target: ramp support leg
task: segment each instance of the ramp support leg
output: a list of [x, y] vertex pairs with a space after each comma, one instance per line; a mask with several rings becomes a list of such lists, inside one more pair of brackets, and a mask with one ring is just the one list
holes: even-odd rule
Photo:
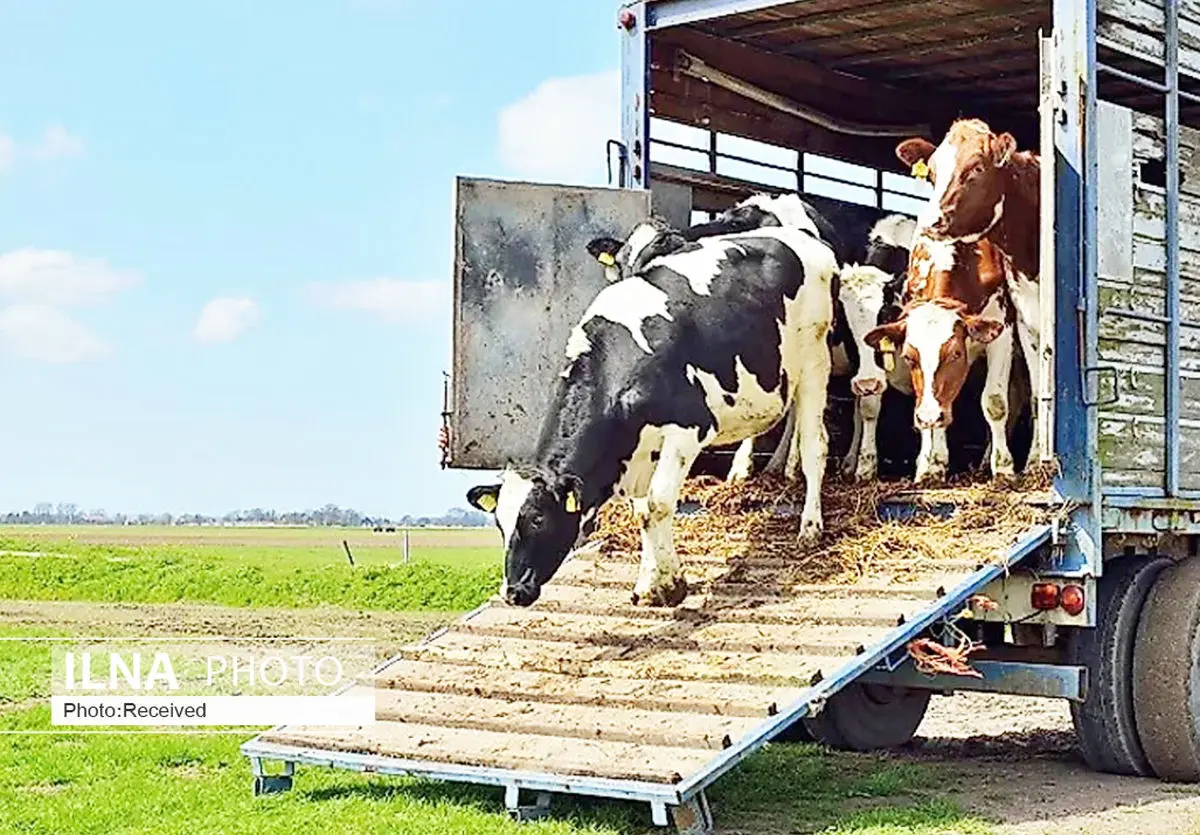
[[520, 788], [515, 784], [506, 785], [505, 802], [507, 811], [511, 819], [518, 822], [524, 822], [536, 820], [543, 817], [549, 812], [551, 801], [551, 795], [547, 792], [537, 792], [534, 805], [521, 806], [520, 801]]
[[295, 761], [284, 761], [282, 773], [273, 775], [267, 773], [265, 767], [265, 761], [261, 758], [256, 757], [251, 759], [253, 778], [253, 792], [254, 796], [286, 792], [292, 788], [295, 768]]
[[710, 808], [705, 793], [701, 791], [690, 800], [681, 805], [670, 807], [671, 816], [679, 835], [710, 835], [713, 831], [713, 821]]

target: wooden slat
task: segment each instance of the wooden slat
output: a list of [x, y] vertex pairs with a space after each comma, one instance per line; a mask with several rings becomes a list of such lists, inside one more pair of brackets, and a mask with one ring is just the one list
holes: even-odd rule
[[472, 619], [454, 624], [451, 629], [456, 632], [522, 640], [535, 639], [568, 642], [606, 647], [657, 650], [663, 649], [735, 652], [777, 652], [819, 656], [843, 656], [856, 654], [858, 647], [877, 638], [881, 632], [879, 628], [841, 626], [830, 629], [811, 625], [771, 625], [715, 622], [699, 623], [687, 620], [653, 621], [599, 615], [528, 612], [506, 607], [490, 607]]
[[[1100, 414], [1098, 440], [1100, 453], [1106, 465], [1104, 476], [1107, 483], [1139, 484], [1143, 486], [1161, 487], [1163, 482], [1165, 435], [1162, 419], [1140, 418], [1109, 414]], [[1181, 465], [1181, 483], [1185, 489], [1200, 489], [1200, 427], [1192, 420], [1183, 426], [1180, 435]], [[1121, 481], [1108, 481], [1110, 466], [1113, 471], [1125, 475], [1110, 477]]]
[[[796, 559], [755, 557], [740, 557], [730, 558], [715, 554], [698, 554], [686, 549], [687, 531], [676, 530], [676, 545], [680, 552], [680, 559], [685, 569], [694, 566], [700, 567], [707, 578], [717, 567], [728, 571], [736, 568], [739, 573], [748, 572], [754, 576], [773, 577], [797, 567], [799, 559], [803, 557], [803, 552], [797, 550]], [[620, 551], [607, 553], [596, 550], [587, 550], [574, 555], [569, 564], [590, 564], [601, 563], [607, 566], [629, 566], [613, 572], [632, 581], [636, 578], [636, 568], [641, 558], [638, 552]], [[939, 561], [939, 567], [947, 571], [972, 570], [976, 565], [976, 561], [947, 557]], [[874, 562], [883, 571], [890, 567], [903, 568], [907, 565], [903, 558], [890, 560], [885, 557]], [[744, 536], [724, 534], [724, 542], [747, 540]], [[948, 494], [946, 500], [953, 503], [954, 495]]]
[[706, 750], [721, 750], [758, 724], [759, 719], [698, 714], [683, 715], [640, 708], [567, 705], [520, 699], [491, 698], [387, 689], [376, 690], [362, 689], [375, 694], [377, 721], [401, 722], [410, 724], [579, 739], [635, 743]]
[[[555, 583], [563, 584], [608, 587], [620, 587], [632, 590], [637, 578], [638, 566], [631, 563], [582, 560], [573, 559], [563, 564], [554, 578]], [[730, 572], [728, 564], [712, 563], [689, 564], [686, 558], [682, 558], [684, 573], [690, 583], [704, 585]]]
[[[806, 586], [792, 582], [787, 570], [758, 570], [714, 563], [689, 564], [685, 556], [682, 560], [684, 574], [694, 593], [707, 592], [729, 596], [767, 596], [804, 594]], [[632, 590], [637, 578], [638, 568], [635, 564], [599, 562], [572, 559], [563, 565], [553, 579], [554, 584]], [[890, 560], [885, 557], [873, 565], [873, 574], [877, 579], [875, 585], [883, 593], [904, 594], [902, 579], [888, 577], [892, 570], [900, 576], [911, 570], [911, 564], [903, 559]], [[976, 567], [975, 562], [949, 558], [935, 567], [941, 577], [968, 573]], [[843, 595], [848, 590], [845, 584], [831, 584], [827, 587]], [[867, 586], [855, 586], [856, 591]]]
[[697, 770], [712, 757], [712, 752], [678, 747], [659, 747], [642, 744], [597, 741], [475, 730], [451, 729], [391, 722], [379, 722], [359, 730], [327, 729], [316, 726], [286, 726], [263, 735], [262, 742], [343, 752], [380, 755], [421, 761], [581, 776], [671, 784], [679, 782], [682, 774]]
[[483, 636], [449, 633], [430, 644], [406, 648], [401, 653], [403, 657], [418, 661], [559, 673], [563, 675], [704, 681], [749, 682], [803, 687], [809, 684], [816, 673], [826, 674], [850, 658], [816, 657], [782, 653], [762, 653], [614, 648], [566, 642], [502, 639]]
[[[1153, 35], [1139, 30], [1120, 20], [1109, 18], [1101, 18], [1097, 24], [1097, 36], [1101, 45], [1108, 41], [1120, 51], [1131, 54], [1147, 62], [1161, 66], [1164, 61], [1164, 42], [1161, 35]], [[1181, 43], [1179, 59], [1181, 71], [1194, 76], [1200, 75], [1200, 51], [1193, 45]]]
[[497, 698], [532, 700], [565, 704], [644, 708], [665, 711], [762, 718], [773, 715], [800, 695], [802, 689], [737, 683], [682, 681], [666, 679], [632, 679], [613, 677], [581, 677], [524, 670], [448, 665], [397, 659], [373, 676], [365, 677], [362, 681], [383, 688]]
[[728, 623], [793, 624], [820, 622], [831, 625], [888, 627], [896, 625], [901, 616], [908, 617], [928, 605], [927, 599], [910, 600], [872, 597], [831, 600], [827, 598], [797, 595], [789, 598], [748, 596], [739, 598], [692, 594], [676, 610], [632, 606], [628, 591], [617, 589], [598, 589], [552, 583], [544, 587], [533, 611], [605, 615], [652, 620], [668, 620], [709, 617]]

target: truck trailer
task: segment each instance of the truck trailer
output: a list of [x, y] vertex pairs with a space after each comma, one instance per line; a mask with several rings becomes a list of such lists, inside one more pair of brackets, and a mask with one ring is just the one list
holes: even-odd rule
[[[1200, 1], [1153, 0], [638, 0], [614, 11], [620, 39], [621, 135], [606, 148], [613, 177], [608, 188], [459, 177], [455, 184], [453, 371], [447, 411], [450, 467], [490, 470], [529, 456], [551, 398], [568, 332], [607, 280], [584, 246], [594, 236], [621, 235], [652, 212], [682, 227], [758, 192], [796, 192], [914, 214], [925, 194], [895, 157], [899, 140], [920, 134], [936, 143], [957, 116], [979, 117], [1041, 154], [1040, 301], [1039, 390], [1032, 392], [1042, 430], [1028, 440], [1026, 467], [1052, 467], [1053, 488], [1019, 497], [1040, 510], [1035, 524], [1005, 534], [987, 561], [947, 557], [897, 581], [882, 575], [835, 587], [812, 582], [767, 588], [787, 560], [750, 558], [737, 568], [700, 548], [684, 561], [696, 588], [678, 612], [630, 606], [633, 556], [585, 546], [572, 556], [535, 606], [517, 610], [496, 599], [400, 653], [346, 692], [374, 692], [379, 722], [360, 728], [274, 727], [243, 744], [259, 793], [289, 789], [298, 763], [502, 786], [510, 813], [523, 820], [545, 814], [556, 792], [648, 802], [655, 822], [698, 834], [713, 827], [704, 789], [772, 739], [807, 738], [858, 750], [902, 744], [916, 731], [932, 693], [968, 690], [1068, 699], [1083, 756], [1098, 771], [1200, 781], [1200, 175]], [[972, 663], [978, 677], [922, 673], [906, 650], [915, 639], [968, 635], [987, 647]], [[953, 516], [968, 504], [951, 490], [911, 491], [878, 503], [881, 517], [908, 521]]]

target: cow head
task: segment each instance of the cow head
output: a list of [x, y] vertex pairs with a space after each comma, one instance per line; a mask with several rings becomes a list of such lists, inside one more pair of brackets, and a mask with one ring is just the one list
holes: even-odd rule
[[1004, 322], [966, 313], [964, 306], [944, 300], [920, 301], [909, 307], [898, 320], [875, 328], [866, 334], [864, 340], [874, 349], [900, 351], [911, 371], [915, 402], [914, 420], [918, 429], [936, 429], [948, 427], [952, 421], [952, 406], [966, 379], [969, 368], [968, 340], [981, 344], [990, 343], [1003, 332]]
[[509, 466], [503, 473], [499, 484], [476, 486], [466, 493], [468, 502], [476, 508], [493, 515], [505, 544], [504, 570], [500, 593], [508, 604], [528, 607], [539, 598], [542, 585], [552, 578], [579, 537], [583, 515], [581, 504], [581, 481], [573, 475], [556, 475], [540, 471], [519, 471]]
[[674, 252], [688, 242], [681, 233], [659, 217], [653, 216], [637, 224], [629, 233], [623, 241], [605, 236], [594, 238], [585, 245], [589, 254], [605, 267], [606, 278], [610, 281], [615, 281], [636, 273], [654, 258]]
[[918, 217], [918, 223], [932, 239], [975, 241], [989, 232], [1002, 217], [1008, 164], [1016, 150], [1016, 141], [1010, 133], [994, 134], [986, 123], [977, 119], [956, 120], [936, 149], [931, 142], [921, 138], [910, 138], [897, 145], [896, 154], [918, 176], [927, 176], [933, 185], [933, 193]]

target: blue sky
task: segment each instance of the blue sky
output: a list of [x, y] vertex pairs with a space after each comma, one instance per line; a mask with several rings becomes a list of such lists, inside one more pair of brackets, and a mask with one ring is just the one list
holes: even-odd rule
[[451, 190], [455, 173], [601, 184], [605, 138], [618, 136], [616, 0], [498, 2], [491, 0], [201, 0], [0, 1], [0, 298], [0, 509], [20, 509], [45, 500], [116, 511], [222, 512], [239, 507], [307, 508], [331, 502], [373, 513], [429, 513], [464, 504], [463, 492], [479, 475], [439, 471], [436, 443], [443, 369], [449, 369]]

